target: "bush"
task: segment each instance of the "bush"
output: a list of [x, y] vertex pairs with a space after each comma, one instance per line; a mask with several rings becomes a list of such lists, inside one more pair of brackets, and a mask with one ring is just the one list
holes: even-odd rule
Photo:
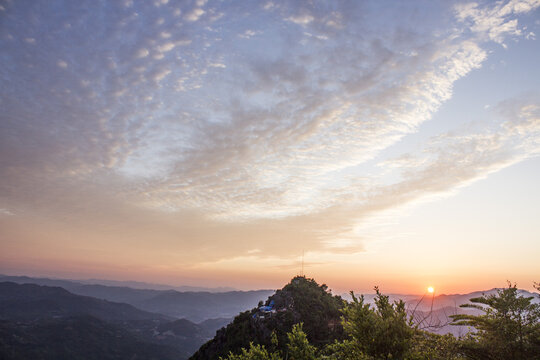
[[508, 288], [500, 290], [495, 294], [470, 299], [471, 304], [460, 305], [464, 308], [474, 308], [482, 311], [483, 315], [452, 315], [453, 325], [465, 325], [474, 327], [477, 331], [470, 334], [462, 340], [461, 347], [464, 353], [471, 359], [491, 359], [496, 360], [501, 359], [540, 359], [540, 305], [532, 303], [533, 297], [525, 297], [518, 295], [518, 290], [515, 284], [508, 283]]

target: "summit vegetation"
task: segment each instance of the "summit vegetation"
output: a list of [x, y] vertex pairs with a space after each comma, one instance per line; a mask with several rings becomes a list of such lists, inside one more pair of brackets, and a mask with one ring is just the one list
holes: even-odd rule
[[314, 280], [303, 277], [295, 277], [291, 282], [268, 298], [265, 303], [260, 302], [258, 307], [239, 314], [228, 326], [217, 331], [216, 335], [213, 339], [202, 346], [190, 359], [197, 360], [218, 359], [242, 348], [249, 347], [251, 343], [257, 344], [267, 349], [274, 349], [280, 352], [285, 352], [291, 331], [296, 324], [303, 323], [303, 330], [306, 337], [312, 345], [321, 348], [345, 337], [340, 318], [346, 302], [341, 297], [331, 295], [326, 285], [318, 285]]
[[516, 286], [509, 283], [507, 288], [499, 289], [496, 293], [470, 299], [470, 303], [461, 307], [475, 309], [478, 315], [461, 314], [452, 316], [452, 324], [471, 327], [466, 336], [456, 338], [452, 334], [440, 335], [423, 330], [408, 313], [402, 300], [392, 302], [375, 287], [376, 297], [373, 305], [366, 302], [363, 296], [356, 296], [352, 293], [352, 302], [346, 302], [338, 296], [333, 296], [324, 285], [318, 285], [314, 280], [303, 277], [295, 277], [291, 282], [255, 309], [239, 314], [231, 324], [217, 332], [216, 337], [201, 347], [190, 359], [251, 360], [370, 360], [406, 359], [411, 360], [465, 360], [540, 359], [540, 304], [534, 302], [532, 297], [521, 297]]
[[[61, 287], [28, 283], [0, 282], [0, 359], [12, 360], [21, 359], [51, 360], [62, 359], [110, 359], [118, 360], [155, 359], [264, 360], [369, 360], [390, 359], [413, 360], [419, 359], [480, 360], [527, 359], [540, 360], [540, 299], [538, 294], [524, 291], [509, 283], [506, 288], [472, 293], [460, 301], [463, 309], [451, 318], [452, 327], [447, 320], [443, 326], [466, 330], [444, 335], [434, 334], [432, 326], [437, 322], [423, 321], [430, 315], [418, 310], [413, 302], [395, 301], [375, 288], [374, 298], [352, 295], [348, 302], [332, 294], [328, 287], [305, 277], [295, 277], [285, 287], [275, 292], [251, 310], [243, 312], [234, 318], [214, 318], [195, 323], [188, 319], [169, 316], [172, 299], [213, 299], [208, 293], [147, 292], [128, 288], [84, 287], [77, 290], [105, 296], [95, 297], [75, 294]], [[147, 299], [166, 299], [160, 312], [149, 312], [126, 303], [110, 301], [105, 297], [119, 299], [131, 295]], [[251, 293], [226, 293], [216, 295], [228, 313], [238, 299], [255, 296]], [[215, 301], [199, 302], [212, 308]], [[66, 284], [75, 288], [80, 285]]]

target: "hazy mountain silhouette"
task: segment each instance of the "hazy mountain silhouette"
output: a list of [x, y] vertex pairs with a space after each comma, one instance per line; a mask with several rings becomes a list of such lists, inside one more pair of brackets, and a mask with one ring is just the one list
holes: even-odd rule
[[174, 320], [164, 315], [140, 310], [129, 304], [111, 302], [106, 300], [73, 294], [62, 288], [29, 284], [18, 284], [11, 282], [1, 282], [0, 287], [0, 331], [2, 335], [0, 342], [0, 359], [63, 359], [185, 359], [215, 334], [215, 330], [227, 323], [228, 319], [211, 319], [200, 324], [196, 324], [186, 319]]
[[69, 280], [22, 277], [6, 276], [0, 276], [0, 281], [12, 281], [18, 283], [28, 283], [52, 286], [59, 286], [75, 294], [89, 296], [101, 299], [129, 304], [143, 310], [162, 314], [176, 318], [185, 318], [194, 322], [200, 322], [208, 319], [223, 318], [232, 318], [238, 313], [251, 307], [260, 300], [264, 299], [274, 292], [270, 290], [213, 292], [181, 292], [174, 290], [133, 289], [128, 287], [110, 286], [95, 284], [83, 284]]
[[112, 360], [124, 360], [142, 359], [169, 360], [186, 358], [189, 351], [181, 351], [175, 348], [146, 341], [139, 338], [123, 328], [103, 321], [91, 316], [78, 316], [54, 319], [50, 318], [23, 324], [19, 323], [0, 320], [0, 358], [7, 360], [12, 359], [55, 360], [59, 359]]
[[207, 292], [216, 293], [225, 292], [235, 291], [239, 290], [232, 287], [210, 287], [192, 286], [186, 285], [178, 286], [163, 284], [159, 284], [135, 281], [123, 281], [99, 279], [89, 279], [87, 280], [79, 280], [75, 281], [84, 284], [95, 284], [108, 286], [129, 287], [135, 289], [165, 290], [175, 290], [181, 292]]
[[[186, 359], [192, 355], [192, 359], [214, 359], [248, 346], [250, 341], [269, 346], [272, 331], [276, 332], [280, 344], [286, 343], [284, 337], [294, 323], [303, 322], [305, 331], [311, 343], [320, 346], [341, 338], [340, 310], [345, 300], [330, 293], [325, 285], [319, 285], [312, 279], [297, 276], [281, 290], [237, 291], [219, 293], [142, 289], [94, 284], [84, 284], [68, 280], [15, 277], [17, 281], [27, 283], [0, 282], [0, 359], [154, 359]], [[496, 289], [465, 294], [437, 295], [390, 295], [390, 301], [400, 298], [406, 301], [407, 311], [423, 329], [441, 334], [452, 333], [457, 336], [466, 334], [469, 329], [462, 326], [449, 326], [449, 315], [478, 312], [478, 310], [459, 308], [461, 304], [469, 303], [469, 299], [486, 294], [496, 293]], [[520, 289], [520, 295], [534, 297], [533, 302], [540, 302], [540, 296]], [[374, 294], [365, 294], [366, 303], [372, 302]], [[29, 282], [37, 282], [56, 286], [40, 286]], [[268, 296], [266, 302], [258, 302]]]
[[30, 284], [18, 284], [10, 282], [1, 282], [0, 287], [0, 318], [10, 320], [32, 320], [44, 318], [55, 318], [82, 315], [90, 315], [105, 321], [128, 321], [144, 320], [165, 321], [172, 320], [161, 314], [152, 313], [140, 310], [129, 304], [117, 303], [85, 296], [75, 295], [60, 287], [53, 287]]
[[241, 311], [244, 311], [268, 296], [274, 291], [262, 290], [256, 291], [239, 291], [220, 293], [196, 292], [188, 292], [182, 293], [174, 291], [163, 292], [149, 299], [134, 304], [139, 308], [168, 315], [177, 318], [186, 318], [196, 322], [214, 318], [232, 318]]
[[[465, 326], [460, 326], [450, 325], [451, 320], [450, 315], [463, 314], [478, 315], [482, 313], [480, 310], [469, 308], [459, 308], [463, 304], [468, 304], [471, 298], [481, 297], [484, 294], [496, 294], [498, 288], [494, 288], [489, 290], [478, 291], [462, 294], [450, 294], [432, 295], [427, 293], [424, 295], [414, 295], [392, 294], [388, 295], [391, 302], [401, 299], [405, 301], [408, 314], [413, 317], [415, 322], [422, 329], [439, 334], [445, 334], [450, 333], [458, 337], [467, 333], [470, 329]], [[536, 296], [532, 293], [525, 290], [517, 290], [520, 295], [526, 297], [533, 297], [533, 303], [540, 303], [540, 297]], [[364, 298], [367, 303], [374, 304], [375, 294], [364, 294]], [[350, 294], [343, 294], [342, 297], [348, 301], [352, 300]]]
[[215, 287], [185, 286], [176, 286], [172, 285], [151, 283], [135, 281], [124, 281], [100, 279], [88, 279], [84, 280], [40, 278], [24, 276], [18, 276], [4, 275], [0, 274], [0, 281], [10, 281], [18, 283], [32, 283], [51, 286], [62, 286], [60, 287], [71, 286], [65, 283], [89, 285], [102, 285], [114, 287], [128, 287], [134, 289], [157, 290], [174, 290], [182, 292], [222, 292], [237, 291], [237, 289], [230, 287]]

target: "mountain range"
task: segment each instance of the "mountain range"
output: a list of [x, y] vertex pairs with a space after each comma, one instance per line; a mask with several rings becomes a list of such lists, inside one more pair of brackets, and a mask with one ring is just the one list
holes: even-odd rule
[[[217, 359], [230, 351], [249, 346], [249, 342], [270, 345], [272, 331], [278, 335], [280, 345], [294, 323], [302, 322], [310, 341], [317, 346], [341, 339], [343, 333], [340, 322], [341, 308], [350, 295], [334, 296], [326, 287], [304, 277], [296, 277], [281, 290], [209, 292], [205, 291], [183, 292], [175, 290], [139, 289], [123, 286], [83, 283], [71, 280], [5, 276], [0, 276], [0, 359], [188, 359]], [[449, 325], [450, 315], [467, 313], [476, 315], [479, 310], [459, 308], [460, 304], [468, 303], [470, 298], [495, 293], [497, 288], [486, 291], [461, 294], [430, 296], [390, 295], [390, 300], [404, 299], [408, 313], [422, 329], [441, 334], [450, 333], [459, 336], [468, 332], [469, 328]], [[539, 295], [519, 289], [520, 295], [534, 298], [533, 302], [540, 303]], [[365, 301], [373, 304], [374, 294], [365, 294]]]
[[0, 279], [3, 281], [10, 281], [22, 283], [33, 283], [52, 286], [62, 286], [59, 284], [66, 284], [66, 282], [77, 284], [83, 284], [102, 285], [114, 287], [128, 287], [133, 289], [156, 290], [175, 290], [181, 292], [210, 292], [215, 293], [233, 291], [237, 291], [237, 289], [230, 287], [211, 287], [189, 286], [184, 285], [180, 286], [134, 281], [125, 281], [101, 279], [75, 279], [40, 278], [25, 276], [17, 276], [0, 274]]
[[[450, 315], [463, 314], [478, 315], [482, 313], [480, 310], [469, 308], [461, 308], [459, 305], [468, 304], [470, 299], [480, 297], [485, 294], [486, 295], [496, 294], [498, 288], [494, 288], [489, 290], [472, 292], [464, 294], [444, 294], [438, 295], [424, 294], [423, 296], [413, 295], [409, 295], [389, 294], [389, 300], [394, 301], [401, 299], [405, 301], [407, 311], [413, 318], [415, 322], [421, 328], [439, 334], [446, 334], [450, 333], [457, 337], [464, 335], [470, 330], [465, 326], [450, 325], [451, 320]], [[518, 290], [519, 295], [525, 297], [532, 297], [532, 303], [540, 303], [540, 295], [524, 290]], [[365, 301], [373, 305], [374, 304], [375, 294], [364, 294]], [[350, 294], [342, 294], [341, 297], [348, 301], [352, 299]]]
[[[203, 292], [181, 293], [173, 290], [161, 291], [79, 284], [61, 280], [51, 280], [56, 284], [61, 284], [71, 290], [99, 295], [95, 297], [76, 294], [58, 286], [49, 286], [26, 283], [0, 282], [0, 359], [165, 359], [186, 359], [215, 334], [216, 330], [230, 322], [230, 317], [205, 318], [199, 323], [163, 314], [186, 307], [177, 313], [204, 313], [207, 308], [209, 315], [238, 313], [243, 310], [241, 306], [246, 303], [256, 303], [260, 300], [257, 296], [269, 292], [232, 292], [216, 294]], [[109, 301], [103, 298], [130, 300], [159, 308], [156, 303], [161, 305], [164, 313], [146, 311], [124, 302]], [[33, 279], [23, 278], [24, 282]], [[42, 283], [48, 280], [38, 279]]]
[[109, 286], [98, 284], [87, 284], [72, 280], [37, 278], [22, 276], [12, 276], [0, 275], [0, 281], [8, 281], [21, 284], [28, 283], [61, 287], [74, 294], [94, 297], [100, 299], [129, 304], [142, 310], [158, 313], [177, 319], [184, 318], [197, 323], [208, 319], [223, 318], [232, 318], [240, 312], [250, 308], [260, 300], [265, 299], [272, 294], [274, 290], [211, 292], [207, 291], [185, 292], [174, 290], [137, 289], [123, 286]]

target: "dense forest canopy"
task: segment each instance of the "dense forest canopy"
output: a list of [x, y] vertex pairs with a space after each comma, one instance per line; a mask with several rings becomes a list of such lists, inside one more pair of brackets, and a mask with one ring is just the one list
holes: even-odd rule
[[[516, 285], [509, 283], [507, 288], [499, 289], [496, 293], [470, 299], [470, 303], [461, 306], [481, 311], [479, 315], [460, 314], [452, 316], [452, 325], [470, 325], [471, 331], [463, 337], [457, 338], [450, 334], [440, 335], [423, 330], [408, 312], [402, 300], [392, 302], [375, 287], [376, 297], [373, 305], [366, 302], [363, 295], [358, 297], [351, 293], [353, 300], [348, 303], [328, 292], [325, 285], [319, 286], [314, 280], [296, 276], [292, 281], [268, 300], [265, 306], [243, 313], [194, 355], [191, 359], [256, 360], [314, 360], [333, 359], [337, 360], [438, 359], [452, 360], [477, 359], [495, 360], [512, 359], [540, 359], [540, 305], [531, 297], [520, 296]], [[261, 309], [267, 309], [269, 304], [275, 305], [275, 311], [261, 316]], [[334, 324], [338, 312], [340, 321]]]

